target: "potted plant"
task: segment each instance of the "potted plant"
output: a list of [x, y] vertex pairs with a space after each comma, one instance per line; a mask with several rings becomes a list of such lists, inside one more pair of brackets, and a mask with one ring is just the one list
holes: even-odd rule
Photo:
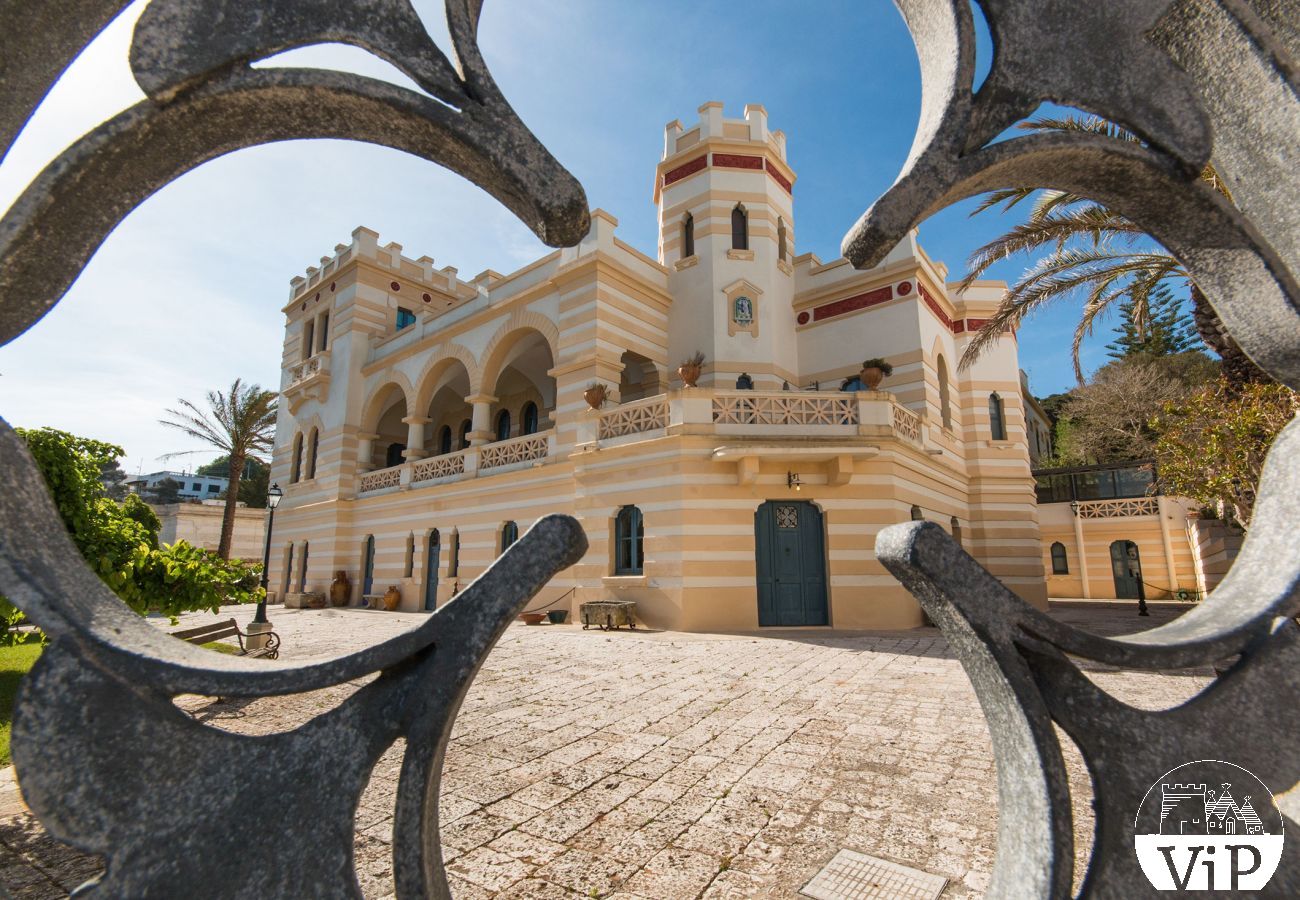
[[676, 369], [685, 387], [696, 387], [705, 361], [704, 353], [697, 351]]
[[605, 401], [607, 393], [607, 389], [603, 383], [592, 382], [584, 392], [584, 398], [590, 407], [594, 410], [599, 409]]
[[893, 370], [892, 365], [882, 358], [871, 358], [864, 361], [859, 376], [862, 383], [871, 391], [876, 391], [884, 377], [891, 375]]
[[388, 611], [396, 611], [399, 605], [401, 597], [399, 589], [394, 585], [390, 585], [383, 596], [384, 608]]

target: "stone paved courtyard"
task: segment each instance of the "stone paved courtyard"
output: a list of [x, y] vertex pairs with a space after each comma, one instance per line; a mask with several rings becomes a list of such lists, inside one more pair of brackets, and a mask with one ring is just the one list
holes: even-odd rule
[[[992, 868], [997, 817], [994, 769], [987, 729], [969, 682], [935, 628], [896, 633], [764, 632], [762, 636], [583, 631], [575, 625], [531, 627], [515, 624], [488, 658], [457, 720], [443, 781], [442, 836], [454, 897], [661, 899], [792, 896], [842, 847], [946, 876], [945, 899], [982, 896]], [[60, 897], [98, 871], [99, 861], [52, 841], [22, 806], [11, 780], [0, 784], [0, 884], [16, 897]], [[423, 615], [350, 610], [285, 610], [272, 607], [271, 617], [284, 640], [283, 659], [304, 660], [341, 653], [413, 626]], [[391, 749], [377, 766], [357, 814], [356, 863], [366, 897], [391, 897], [390, 835], [400, 747]], [[186, 696], [177, 703], [208, 724], [244, 734], [283, 730], [333, 706], [356, 684], [294, 697], [226, 701]], [[1203, 688], [1211, 673], [1152, 674], [1094, 669], [1090, 677], [1120, 699], [1147, 708], [1172, 706]], [[1052, 614], [1092, 631], [1114, 634], [1171, 619], [1181, 608], [1156, 604], [1151, 619], [1138, 619], [1131, 603], [1055, 604]], [[1081, 853], [1090, 830], [1088, 780], [1077, 754], [1067, 743]], [[215, 617], [193, 614], [183, 624], [201, 624]]]

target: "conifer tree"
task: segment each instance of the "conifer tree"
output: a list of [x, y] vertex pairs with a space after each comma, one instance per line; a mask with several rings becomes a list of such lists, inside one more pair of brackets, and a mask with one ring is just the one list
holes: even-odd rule
[[1194, 323], [1177, 298], [1167, 287], [1162, 287], [1153, 292], [1148, 302], [1148, 310], [1144, 322], [1136, 322], [1133, 300], [1125, 300], [1120, 304], [1121, 322], [1114, 330], [1118, 337], [1107, 345], [1108, 355], [1114, 360], [1137, 354], [1153, 356], [1167, 356], [1195, 349], [1197, 342]]

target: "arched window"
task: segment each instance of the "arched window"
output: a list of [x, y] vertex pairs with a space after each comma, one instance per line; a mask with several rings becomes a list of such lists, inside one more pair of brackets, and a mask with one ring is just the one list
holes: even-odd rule
[[782, 261], [786, 261], [788, 252], [787, 243], [787, 233], [785, 224], [782, 218], [778, 218], [777, 234], [778, 250], [778, 259]]
[[[375, 540], [373, 535], [368, 535], [365, 541], [363, 549], [362, 582], [362, 593], [363, 597], [372, 593], [373, 587], [375, 560]], [[363, 600], [363, 605], [368, 601]]]
[[301, 433], [297, 433], [294, 438], [291, 453], [291, 464], [290, 483], [296, 483], [300, 480], [303, 457], [303, 437]]
[[405, 546], [404, 569], [404, 577], [409, 578], [413, 577], [414, 555], [414, 537], [413, 533], [408, 533]]
[[495, 432], [497, 441], [504, 441], [509, 439], [511, 431], [511, 418], [508, 410], [501, 410], [496, 419], [496, 427]]
[[305, 361], [313, 355], [314, 345], [314, 321], [309, 319], [303, 325], [301, 358]]
[[752, 377], [747, 374], [749, 373], [743, 373], [737, 378], [736, 385], [736, 390], [754, 390], [754, 383]]
[[450, 535], [447, 574], [448, 578], [454, 578], [458, 576], [459, 562], [460, 539], [458, 531], [454, 528]]
[[306, 478], [313, 479], [316, 477], [316, 470], [318, 454], [319, 434], [318, 429], [313, 428], [310, 434], [308, 445], [307, 465], [306, 472]]
[[305, 541], [303, 543], [299, 573], [298, 588], [299, 593], [305, 592], [307, 579], [309, 552], [309, 543]]
[[1052, 571], [1053, 575], [1069, 574], [1067, 552], [1063, 543], [1059, 542], [1054, 542], [1051, 546], [1050, 551], [1052, 566]]
[[505, 522], [501, 528], [500, 547], [500, 552], [504, 553], [518, 538], [518, 527], [515, 521], [511, 520]]
[[693, 216], [687, 212], [682, 224], [682, 257], [687, 258], [695, 255], [694, 226]]
[[1003, 401], [997, 393], [993, 393], [988, 398], [991, 435], [991, 439], [997, 441], [1003, 441], [1007, 439]]
[[642, 513], [636, 506], [628, 505], [620, 508], [615, 521], [615, 560], [614, 575], [643, 575], [643, 552], [644, 530]]
[[400, 465], [404, 462], [403, 453], [406, 449], [405, 444], [397, 443], [393, 443], [388, 445], [386, 452], [386, 467], [391, 467]]
[[950, 517], [951, 534], [954, 540], [960, 545], [962, 544], [962, 527], [959, 520], [956, 516]]
[[451, 452], [452, 448], [452, 431], [449, 425], [444, 425], [439, 432], [439, 438], [438, 445], [440, 454], [446, 454]]
[[731, 216], [732, 234], [732, 249], [747, 250], [748, 244], [747, 213], [743, 205], [738, 203], [733, 209]]
[[533, 434], [537, 432], [539, 427], [539, 417], [538, 408], [536, 404], [530, 401], [524, 405], [521, 411], [521, 434]]
[[292, 575], [294, 556], [294, 547], [292, 543], [286, 545], [284, 560], [284, 567], [282, 583], [282, 589], [284, 593], [289, 592], [292, 584]]
[[470, 447], [470, 441], [469, 434], [472, 428], [472, 423], [470, 419], [465, 419], [462, 423], [459, 431], [460, 445], [460, 449], [464, 449]]
[[940, 354], [937, 361], [937, 376], [939, 384], [939, 393], [941, 420], [943, 428], [951, 430], [952, 426], [952, 419], [951, 400], [948, 369], [945, 358]]

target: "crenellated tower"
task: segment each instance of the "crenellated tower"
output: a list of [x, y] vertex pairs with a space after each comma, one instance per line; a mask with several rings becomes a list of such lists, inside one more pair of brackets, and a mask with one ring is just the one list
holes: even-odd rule
[[732, 386], [743, 372], [751, 376], [757, 389], [773, 389], [798, 380], [797, 344], [795, 337], [792, 191], [796, 176], [787, 163], [785, 134], [769, 130], [765, 108], [747, 104], [743, 120], [724, 119], [722, 103], [710, 101], [699, 108], [700, 122], [687, 130], [676, 120], [666, 125], [664, 152], [656, 171], [655, 196], [659, 220], [659, 261], [669, 268], [669, 291], [675, 299], [668, 337], [670, 367], [699, 350], [707, 357], [701, 386]]

